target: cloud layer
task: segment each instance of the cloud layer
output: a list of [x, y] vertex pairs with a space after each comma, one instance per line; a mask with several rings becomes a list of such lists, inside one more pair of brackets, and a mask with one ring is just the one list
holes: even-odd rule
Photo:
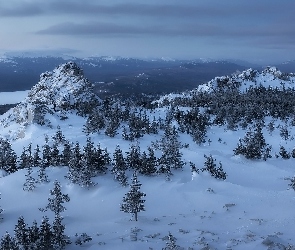
[[[204, 44], [203, 50], [210, 49], [206, 46], [217, 44], [216, 48], [222, 46], [235, 46], [242, 45], [241, 49], [245, 50], [247, 46], [253, 51], [253, 47], [288, 51], [294, 47], [295, 37], [295, 22], [294, 17], [295, 1], [284, 0], [280, 1], [274, 0], [241, 0], [237, 1], [229, 0], [225, 1], [215, 0], [185, 0], [181, 1], [173, 0], [151, 1], [133, 0], [126, 1], [120, 0], [99, 1], [89, 0], [80, 1], [76, 0], [51, 0], [42, 2], [38, 0], [12, 0], [0, 5], [0, 18], [10, 20], [37, 20], [36, 25], [30, 26], [27, 31], [36, 36], [59, 37], [60, 41], [66, 37], [71, 37], [75, 39], [127, 39], [125, 38], [141, 40], [147, 38], [152, 39], [166, 39], [167, 43], [173, 39], [193, 39], [198, 44]], [[16, 25], [12, 28], [17, 31]], [[230, 47], [224, 47], [225, 51]], [[22, 29], [26, 32], [26, 28]]]

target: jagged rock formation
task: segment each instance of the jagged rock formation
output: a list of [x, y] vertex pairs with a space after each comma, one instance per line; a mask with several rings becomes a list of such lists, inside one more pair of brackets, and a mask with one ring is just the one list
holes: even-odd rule
[[6, 113], [1, 121], [2, 125], [7, 126], [14, 122], [24, 127], [32, 123], [36, 123], [42, 125], [50, 125], [46, 117], [47, 114], [53, 114], [62, 119], [67, 119], [67, 112], [74, 112], [81, 116], [88, 114], [94, 106], [99, 105], [100, 100], [93, 92], [93, 85], [84, 77], [83, 72], [74, 62], [68, 62], [57, 67], [51, 72], [46, 72], [40, 75], [40, 80], [30, 91], [24, 101], [23, 101], [14, 108]]

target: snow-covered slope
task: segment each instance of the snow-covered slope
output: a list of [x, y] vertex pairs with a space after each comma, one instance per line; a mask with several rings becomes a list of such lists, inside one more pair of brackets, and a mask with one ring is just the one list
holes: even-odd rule
[[251, 68], [242, 72], [233, 73], [231, 76], [220, 76], [216, 77], [208, 82], [200, 85], [196, 89], [179, 94], [170, 94], [162, 96], [160, 99], [154, 102], [155, 103], [161, 104], [165, 101], [171, 102], [176, 98], [189, 98], [196, 93], [204, 91], [206, 92], [210, 92], [217, 88], [234, 88], [241, 92], [243, 92], [249, 88], [262, 86], [268, 88], [268, 87], [281, 89], [285, 88], [286, 89], [295, 87], [295, 73], [283, 73], [275, 67], [268, 67], [260, 72]]
[[256, 71], [258, 70], [249, 69], [240, 73], [236, 73], [231, 76], [227, 76], [217, 77], [210, 81], [206, 84], [199, 86], [198, 90], [212, 90], [218, 87], [238, 87], [240, 91], [245, 91], [245, 89], [249, 89], [251, 87], [258, 87], [260, 86], [276, 88], [294, 88], [295, 79], [295, 75], [292, 73], [287, 74], [280, 71], [275, 67], [267, 67], [262, 72]]

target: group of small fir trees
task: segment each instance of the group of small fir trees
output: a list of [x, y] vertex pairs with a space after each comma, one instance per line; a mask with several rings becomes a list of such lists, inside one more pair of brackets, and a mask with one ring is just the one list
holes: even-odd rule
[[39, 227], [35, 220], [30, 228], [26, 223], [23, 216], [19, 217], [16, 226], [15, 224], [14, 235], [12, 238], [8, 232], [1, 238], [0, 245], [0, 249], [7, 250], [20, 250], [24, 249], [37, 250], [64, 249], [67, 245], [71, 244], [69, 237], [65, 233], [65, 226], [63, 223], [63, 216], [60, 214], [66, 210], [63, 204], [70, 201], [69, 196], [61, 192], [61, 187], [59, 182], [55, 180], [54, 184], [54, 188], [50, 192], [50, 196], [48, 199], [48, 203], [45, 209], [39, 209], [44, 212], [48, 210], [53, 212], [55, 216], [52, 225], [49, 221], [48, 217], [44, 216]]

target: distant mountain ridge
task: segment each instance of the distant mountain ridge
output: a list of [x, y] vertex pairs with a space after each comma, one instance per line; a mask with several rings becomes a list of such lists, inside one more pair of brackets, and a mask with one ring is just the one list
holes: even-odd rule
[[[238, 70], [242, 71], [249, 67], [249, 65], [242, 65], [235, 62], [225, 61], [215, 61], [202, 59], [192, 60], [174, 60], [165, 58], [155, 59], [142, 59], [115, 57], [104, 56], [102, 57], [76, 58], [70, 58], [70, 59], [83, 69], [86, 77], [95, 84], [95, 91], [102, 96], [113, 95], [129, 96], [144, 93], [160, 94], [174, 92], [182, 91], [196, 87], [200, 84], [208, 81], [217, 75], [227, 75]], [[18, 57], [6, 57], [0, 58], [0, 92], [16, 91], [29, 89], [38, 82], [40, 74], [59, 65], [67, 62], [69, 58], [57, 57], [28, 57], [24, 56]]]

